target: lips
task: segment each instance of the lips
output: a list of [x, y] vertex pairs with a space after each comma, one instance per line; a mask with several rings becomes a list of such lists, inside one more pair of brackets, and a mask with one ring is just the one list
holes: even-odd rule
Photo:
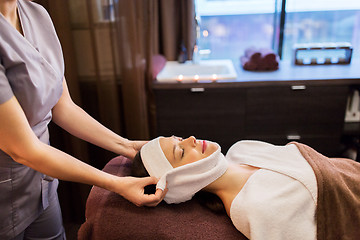
[[207, 145], [206, 141], [204, 139], [202, 142], [202, 153], [204, 153], [206, 149]]

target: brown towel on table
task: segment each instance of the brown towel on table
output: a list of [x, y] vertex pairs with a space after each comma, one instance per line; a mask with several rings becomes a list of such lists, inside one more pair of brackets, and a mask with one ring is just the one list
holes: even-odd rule
[[337, 158], [329, 158], [322, 155], [313, 149], [303, 144], [294, 142], [304, 157], [309, 163], [315, 172], [318, 188], [318, 201], [316, 213], [317, 229], [317, 240], [360, 240], [360, 163], [354, 161], [349, 159]]
[[[168, 205], [164, 203], [160, 203], [157, 207], [153, 208], [145, 207], [138, 207], [116, 194], [100, 188], [94, 187], [89, 195], [86, 206], [86, 222], [79, 228], [78, 237], [79, 240], [97, 240], [102, 239], [106, 240], [125, 239], [144, 239], [148, 240], [177, 239], [209, 239], [214, 240], [219, 239], [227, 239], [246, 240], [247, 238], [238, 231], [233, 225], [230, 219], [226, 214], [218, 215], [214, 213], [202, 206], [195, 199], [184, 203]], [[117, 157], [112, 160], [105, 166], [104, 171], [119, 176], [127, 176], [130, 171], [131, 161], [124, 157]]]

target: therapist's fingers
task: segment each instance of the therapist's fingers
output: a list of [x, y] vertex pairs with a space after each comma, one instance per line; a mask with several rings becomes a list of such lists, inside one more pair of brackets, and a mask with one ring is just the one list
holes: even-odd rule
[[161, 189], [153, 194], [145, 194], [144, 191], [145, 186], [155, 184], [158, 182], [158, 179], [154, 177], [146, 177], [142, 178], [130, 177], [121, 177], [121, 184], [116, 185], [121, 188], [115, 191], [131, 202], [138, 206], [156, 206], [161, 202], [165, 195], [167, 191], [162, 191]]
[[[165, 188], [165, 190], [159, 189], [158, 188], [154, 194], [144, 194], [144, 201], [142, 205], [152, 207], [157, 206], [164, 198], [168, 190], [166, 185]], [[144, 180], [144, 187], [148, 185], [155, 184], [158, 182], [158, 179], [154, 177], [148, 177], [143, 179], [147, 181], [145, 182]]]
[[133, 147], [136, 151], [140, 151], [140, 150], [144, 144], [145, 144], [149, 141], [141, 141], [137, 140], [139, 141], [133, 141]]
[[154, 207], [158, 205], [164, 198], [168, 190], [166, 187], [165, 190], [159, 189], [156, 190], [155, 194], [148, 195], [148, 202], [146, 203], [144, 203], [144, 205], [150, 207]]
[[142, 182], [144, 187], [148, 185], [157, 184], [158, 180], [156, 177], [143, 177], [145, 178], [141, 178], [143, 182]]
[[139, 152], [143, 145], [147, 143], [149, 141], [141, 141], [139, 140], [137, 141], [133, 140], [135, 141], [130, 141], [130, 147], [124, 150], [126, 151], [122, 154], [131, 159], [135, 159], [134, 158], [138, 152]]

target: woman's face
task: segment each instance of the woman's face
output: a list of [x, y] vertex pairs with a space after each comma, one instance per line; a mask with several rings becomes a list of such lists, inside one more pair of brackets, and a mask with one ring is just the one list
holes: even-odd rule
[[203, 140], [198, 140], [192, 136], [186, 139], [184, 139], [177, 137], [173, 136], [169, 137], [160, 138], [160, 145], [166, 157], [170, 163], [174, 168], [200, 160], [209, 156], [217, 150], [218, 146], [214, 143]]

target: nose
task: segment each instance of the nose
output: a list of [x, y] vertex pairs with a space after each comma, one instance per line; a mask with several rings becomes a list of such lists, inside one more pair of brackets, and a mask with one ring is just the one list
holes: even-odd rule
[[185, 146], [186, 143], [187, 145], [195, 147], [197, 143], [196, 140], [197, 139], [193, 136], [192, 136], [188, 137], [189, 138], [183, 140], [182, 142]]

